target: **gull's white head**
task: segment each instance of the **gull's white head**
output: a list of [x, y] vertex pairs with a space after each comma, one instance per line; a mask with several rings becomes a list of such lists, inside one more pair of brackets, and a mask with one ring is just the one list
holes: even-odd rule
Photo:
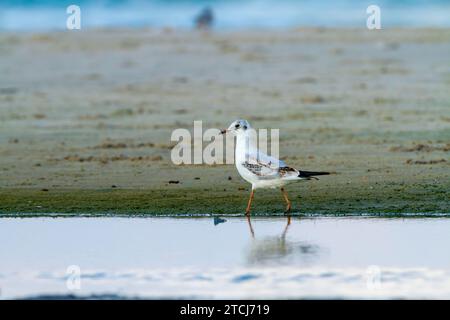
[[235, 134], [236, 135], [244, 133], [249, 129], [251, 128], [249, 123], [248, 122], [248, 121], [241, 119], [235, 121], [227, 128], [229, 129], [223, 130], [221, 132], [222, 134], [231, 133]]

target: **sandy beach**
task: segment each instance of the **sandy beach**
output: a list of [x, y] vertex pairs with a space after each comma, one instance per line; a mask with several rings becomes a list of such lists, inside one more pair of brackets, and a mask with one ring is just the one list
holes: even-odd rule
[[[193, 120], [202, 120], [204, 128], [224, 128], [237, 118], [245, 118], [256, 128], [280, 128], [280, 155], [288, 164], [306, 170], [325, 170], [337, 173], [319, 180], [289, 185], [286, 189], [292, 198], [294, 214], [362, 214], [450, 214], [450, 29], [394, 29], [375, 31], [348, 29], [319, 29], [311, 28], [280, 31], [253, 31], [204, 33], [161, 29], [115, 29], [38, 33], [0, 33], [0, 215], [53, 213], [88, 214], [243, 214], [250, 186], [240, 178], [233, 165], [200, 165], [176, 166], [170, 161], [171, 133], [176, 128], [193, 129]], [[253, 214], [282, 214], [284, 205], [279, 191], [265, 190], [256, 193]]]

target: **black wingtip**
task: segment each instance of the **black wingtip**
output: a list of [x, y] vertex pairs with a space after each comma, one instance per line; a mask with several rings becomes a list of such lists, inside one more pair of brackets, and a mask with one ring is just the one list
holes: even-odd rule
[[299, 171], [299, 173], [298, 177], [303, 178], [309, 178], [321, 175], [328, 175], [331, 173], [327, 172], [321, 172], [303, 171]]

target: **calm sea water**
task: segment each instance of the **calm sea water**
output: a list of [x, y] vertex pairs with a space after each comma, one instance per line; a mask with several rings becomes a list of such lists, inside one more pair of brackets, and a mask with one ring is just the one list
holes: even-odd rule
[[450, 298], [450, 254], [448, 248], [450, 241], [450, 218], [397, 219], [357, 218], [340, 218], [275, 218], [253, 218], [250, 222], [243, 218], [226, 218], [225, 221], [208, 218], [0, 218], [0, 298], [49, 297], [67, 297], [73, 295], [80, 297], [173, 298], [359, 298]]
[[366, 27], [366, 8], [373, 3], [381, 7], [382, 27], [396, 26], [413, 27], [450, 27], [450, 2], [445, 0], [343, 0], [339, 1], [329, 0], [316, 1], [310, 0], [172, 0], [107, 0], [100, 1], [88, 0], [65, 1], [53, 0], [2, 0], [0, 4], [0, 30], [37, 30], [64, 29], [66, 25], [66, 7], [71, 4], [80, 5], [82, 13], [82, 28], [97, 27], [162, 27], [191, 28], [195, 17], [199, 11], [208, 6], [214, 11], [216, 29], [263, 28], [281, 28], [301, 26], [352, 27]]

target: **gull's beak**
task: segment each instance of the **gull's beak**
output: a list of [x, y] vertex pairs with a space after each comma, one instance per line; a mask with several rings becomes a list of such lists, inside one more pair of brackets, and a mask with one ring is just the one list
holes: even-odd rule
[[220, 134], [222, 134], [222, 135], [227, 133], [229, 131], [226, 129], [222, 129], [224, 130], [221, 130]]

